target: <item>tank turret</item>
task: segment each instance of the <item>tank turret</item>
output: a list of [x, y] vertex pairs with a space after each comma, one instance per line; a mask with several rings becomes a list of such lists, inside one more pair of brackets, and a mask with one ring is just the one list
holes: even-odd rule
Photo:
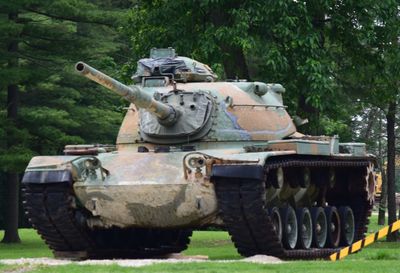
[[123, 97], [130, 102], [136, 105], [138, 108], [145, 109], [150, 112], [157, 117], [159, 123], [165, 126], [169, 126], [175, 123], [178, 117], [178, 113], [173, 106], [157, 101], [153, 98], [151, 94], [144, 92], [140, 86], [127, 86], [116, 80], [99, 71], [87, 64], [83, 62], [78, 62], [75, 66], [76, 71], [87, 78], [113, 91], [117, 94]]
[[82, 62], [78, 62], [75, 67], [76, 71], [87, 78], [96, 82], [113, 91], [138, 107], [140, 115], [141, 136], [144, 140], [159, 143], [181, 143], [186, 141], [189, 137], [192, 141], [205, 136], [211, 127], [212, 123], [211, 115], [215, 109], [214, 104], [214, 99], [210, 96], [208, 92], [196, 91], [188, 91], [177, 89], [173, 89], [163, 93], [154, 92], [141, 85], [137, 85], [127, 86]]

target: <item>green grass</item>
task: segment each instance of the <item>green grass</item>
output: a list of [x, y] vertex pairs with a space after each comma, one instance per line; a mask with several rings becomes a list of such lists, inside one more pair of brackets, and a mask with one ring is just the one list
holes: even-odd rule
[[205, 231], [196, 231], [191, 238], [191, 243], [188, 249], [183, 254], [190, 255], [208, 255], [210, 260], [233, 259], [238, 259], [242, 258], [237, 252], [232, 243], [229, 234], [226, 232], [221, 232], [215, 231], [211, 232]]
[[5, 265], [0, 263], [0, 272], [19, 272], [16, 270], [20, 270], [21, 268], [21, 266], [11, 265]]
[[[372, 215], [370, 218], [370, 222], [368, 226], [368, 233], [372, 233], [376, 232], [380, 229], [384, 227], [385, 226], [381, 226], [377, 224], [378, 220], [378, 216], [376, 215]], [[387, 217], [386, 215], [385, 222], [387, 222]]]
[[[6, 244], [0, 243], [0, 259], [28, 258], [43, 257], [52, 257], [52, 253], [41, 239], [35, 230], [31, 229], [20, 229], [19, 232], [21, 240], [21, 244]], [[4, 231], [0, 231], [0, 239], [3, 238]]]
[[[14, 272], [21, 268], [25, 272], [39, 272], [43, 273], [56, 272], [88, 273], [93, 272], [133, 272], [137, 273], [146, 272], [161, 272], [165, 273], [172, 272], [228, 272], [232, 273], [239, 272], [286, 272], [290, 273], [313, 272], [335, 273], [342, 272], [399, 272], [400, 268], [400, 243], [389, 243], [382, 241], [376, 243], [366, 248], [362, 251], [356, 254], [351, 255], [342, 261], [337, 262], [321, 261], [296, 261], [279, 264], [264, 265], [239, 262], [219, 263], [214, 260], [236, 260], [242, 258], [237, 253], [226, 232], [216, 232], [198, 231], [194, 233], [189, 249], [184, 252], [187, 255], [208, 255], [211, 262], [203, 263], [167, 264], [159, 264], [137, 268], [128, 268], [115, 265], [109, 266], [85, 266], [73, 264], [71, 265], [52, 267], [48, 266], [7, 266], [0, 264], [0, 272]], [[10, 258], [47, 257], [51, 257], [52, 255], [35, 231], [30, 229], [20, 229], [21, 244], [11, 245], [0, 244], [0, 259]], [[371, 218], [370, 230], [375, 231], [382, 227], [376, 225], [376, 216]], [[0, 237], [2, 237], [2, 232], [0, 232]]]

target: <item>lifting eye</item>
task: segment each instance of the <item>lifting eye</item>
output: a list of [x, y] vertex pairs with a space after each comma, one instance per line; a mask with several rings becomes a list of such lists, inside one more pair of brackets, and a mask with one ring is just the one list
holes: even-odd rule
[[191, 168], [200, 168], [205, 166], [205, 162], [206, 162], [204, 158], [200, 157], [193, 157], [189, 159], [188, 163]]
[[85, 165], [86, 169], [93, 170], [99, 168], [101, 165], [98, 159], [96, 158], [89, 158], [91, 159], [86, 159], [84, 162], [84, 167]]

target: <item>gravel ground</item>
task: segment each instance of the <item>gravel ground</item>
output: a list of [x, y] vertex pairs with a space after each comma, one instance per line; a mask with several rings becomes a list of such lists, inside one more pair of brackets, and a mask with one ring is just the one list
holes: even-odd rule
[[[50, 258], [31, 258], [9, 259], [4, 259], [0, 260], [0, 263], [11, 265], [21, 265], [25, 264], [34, 265], [47, 265], [52, 266], [73, 264], [84, 265], [109, 265], [116, 264], [120, 266], [127, 267], [140, 267], [160, 263], [180, 263], [203, 262], [211, 262], [207, 256], [186, 256], [178, 254], [170, 255], [170, 258], [164, 259], [135, 259], [96, 260], [74, 261]], [[239, 260], [212, 260], [212, 262], [224, 263], [235, 262], [246, 262], [264, 264], [271, 264], [282, 263], [282, 261], [275, 257], [263, 255], [257, 255]]]

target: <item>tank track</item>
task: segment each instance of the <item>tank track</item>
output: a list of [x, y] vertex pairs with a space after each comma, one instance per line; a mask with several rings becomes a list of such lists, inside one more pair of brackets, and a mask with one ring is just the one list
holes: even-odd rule
[[[219, 207], [226, 227], [239, 253], [244, 256], [252, 256], [258, 254], [264, 254], [279, 257], [283, 259], [311, 259], [326, 258], [331, 254], [339, 250], [341, 248], [313, 248], [305, 250], [300, 249], [290, 250], [285, 249], [279, 239], [274, 228], [270, 217], [268, 216], [265, 197], [266, 187], [266, 181], [221, 178], [215, 181], [215, 186]], [[361, 160], [354, 160], [346, 161], [338, 159], [328, 159], [294, 158], [292, 159], [273, 159], [267, 162], [265, 166], [266, 173], [271, 170], [279, 168], [292, 167], [331, 167], [346, 168], [363, 167], [368, 165], [371, 161], [365, 159]], [[372, 205], [367, 199], [367, 195], [363, 195], [355, 200], [350, 200], [347, 205], [352, 207], [355, 217], [355, 240], [363, 238], [367, 230], [368, 218], [371, 214], [372, 210]]]
[[161, 256], [172, 253], [177, 253], [186, 249], [190, 241], [192, 230], [180, 229], [168, 230], [154, 229], [134, 228], [124, 229], [120, 228], [102, 229], [90, 229], [86, 226], [84, 213], [83, 209], [77, 209], [75, 204], [71, 186], [67, 183], [55, 183], [53, 184], [25, 184], [22, 189], [22, 195], [25, 212], [30, 222], [53, 252], [56, 257], [62, 258], [83, 259], [90, 258], [94, 259], [105, 258], [135, 258]]

